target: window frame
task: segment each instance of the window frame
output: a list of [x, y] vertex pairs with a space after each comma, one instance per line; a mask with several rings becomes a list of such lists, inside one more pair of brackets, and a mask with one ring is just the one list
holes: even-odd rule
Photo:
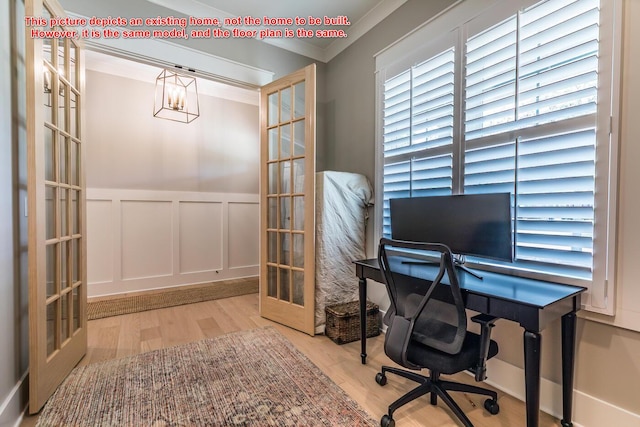
[[[596, 117], [596, 164], [594, 206], [593, 269], [591, 280], [574, 279], [496, 265], [483, 265], [479, 268], [504, 272], [509, 274], [589, 287], [582, 302], [584, 309], [602, 314], [613, 315], [615, 311], [615, 266], [618, 168], [620, 105], [622, 18], [622, 0], [600, 0], [600, 28], [598, 98], [598, 110]], [[393, 44], [375, 55], [376, 67], [376, 144], [375, 168], [376, 198], [374, 238], [379, 241], [383, 232], [383, 182], [384, 176], [383, 119], [384, 85], [387, 80], [447, 49], [446, 41], [455, 38], [455, 114], [459, 119], [454, 120], [453, 150], [454, 162], [464, 162], [464, 65], [465, 45], [470, 33], [476, 34], [508, 18], [524, 8], [537, 4], [541, 0], [477, 0], [466, 2], [461, 0]], [[464, 168], [454, 166], [453, 188], [460, 190]], [[442, 34], [437, 39], [429, 38], [427, 34]], [[427, 45], [423, 40], [431, 40]]]

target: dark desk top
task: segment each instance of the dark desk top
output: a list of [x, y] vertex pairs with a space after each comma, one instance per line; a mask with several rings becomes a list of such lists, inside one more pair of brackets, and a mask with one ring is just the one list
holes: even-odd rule
[[[461, 269], [458, 269], [458, 279], [462, 289], [473, 294], [515, 302], [519, 304], [542, 309], [557, 302], [577, 295], [584, 292], [587, 288], [521, 277], [479, 270], [474, 271], [483, 277], [482, 281]], [[399, 256], [390, 256], [389, 263], [396, 266], [394, 270], [404, 275], [426, 280], [433, 280], [438, 270], [438, 264], [415, 264], [416, 259]], [[354, 262], [358, 265], [379, 270], [378, 259], [368, 259]], [[449, 283], [446, 275], [442, 282]]]

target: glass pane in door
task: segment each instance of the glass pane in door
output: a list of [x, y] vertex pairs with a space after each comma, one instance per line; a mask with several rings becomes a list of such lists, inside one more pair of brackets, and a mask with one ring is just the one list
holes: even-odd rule
[[287, 232], [280, 232], [280, 249], [279, 264], [288, 266], [291, 265], [290, 258], [291, 249], [290, 234]]
[[286, 160], [279, 162], [280, 166], [280, 193], [287, 194], [291, 191], [291, 161]]
[[56, 237], [56, 208], [55, 210], [56, 202], [56, 192], [57, 188], [52, 186], [47, 185], [45, 188], [45, 238], [48, 240]]
[[68, 250], [69, 248], [68, 241], [64, 241], [60, 243], [61, 247], [60, 254], [60, 269], [61, 273], [60, 277], [61, 289], [62, 290], [66, 289], [69, 285], [68, 278]]
[[76, 186], [80, 186], [80, 175], [79, 177], [80, 171], [79, 164], [80, 154], [79, 152], [80, 148], [80, 144], [72, 140], [70, 150], [70, 158], [71, 180], [70, 184]]
[[80, 279], [80, 238], [74, 238], [71, 242], [71, 279], [72, 285], [76, 285]]
[[57, 244], [50, 244], [46, 246], [46, 295], [47, 299], [56, 294], [57, 292], [56, 286], [57, 266]]
[[275, 197], [269, 197], [267, 200], [267, 228], [272, 229], [277, 228], [278, 214], [277, 207], [278, 199]]
[[293, 230], [302, 231], [304, 230], [304, 197], [300, 196], [292, 197], [293, 201]]
[[285, 301], [290, 301], [290, 269], [286, 268], [280, 268], [280, 278], [279, 282], [280, 286], [279, 288], [280, 290], [279, 299]]
[[300, 159], [295, 159], [293, 162], [293, 174], [294, 188], [293, 192], [298, 194], [304, 192], [305, 175], [305, 159], [304, 158]]
[[273, 126], [279, 122], [278, 115], [279, 110], [278, 106], [279, 100], [279, 92], [272, 93], [268, 97], [268, 126]]
[[297, 233], [292, 234], [293, 246], [293, 261], [292, 265], [295, 267], [304, 268], [304, 235]]
[[79, 110], [77, 104], [77, 97], [75, 92], [72, 89], [70, 92], [70, 133], [73, 137], [77, 137], [79, 133], [78, 124], [79, 124], [78, 115]]
[[73, 290], [73, 322], [72, 327], [73, 332], [79, 329], [80, 321], [80, 303], [79, 288], [75, 287]]
[[65, 341], [69, 336], [70, 319], [69, 314], [69, 309], [71, 306], [69, 299], [71, 297], [71, 293], [68, 293], [61, 296], [61, 341]]
[[70, 145], [71, 140], [68, 138], [61, 138], [59, 146], [60, 157], [59, 162], [60, 169], [59, 182], [64, 183], [68, 183], [67, 169], [68, 149]]
[[293, 304], [304, 305], [304, 271], [292, 270], [293, 276]]
[[305, 82], [303, 81], [294, 85], [294, 119], [306, 116], [305, 115]]
[[70, 235], [76, 235], [80, 233], [80, 216], [79, 207], [80, 209], [79, 191], [74, 190], [70, 190], [71, 197], [70, 204], [71, 215], [70, 216], [71, 226]]
[[267, 295], [273, 298], [277, 298], [277, 286], [278, 282], [277, 277], [277, 268], [272, 266], [267, 266]]
[[292, 101], [291, 103], [292, 92], [290, 86], [281, 91], [281, 105], [280, 118], [280, 122], [287, 122], [291, 120], [291, 115], [292, 109], [291, 110]]
[[45, 174], [45, 180], [50, 181], [55, 181], [55, 168], [57, 163], [55, 161], [54, 133], [51, 129], [45, 126], [44, 135], [45, 159], [44, 158]]
[[286, 196], [282, 196], [280, 199], [281, 203], [280, 202], [281, 207], [280, 212], [280, 229], [284, 229], [287, 230], [291, 228], [291, 206], [290, 197]]
[[274, 160], [278, 158], [278, 128], [273, 128], [268, 131], [268, 160]]
[[303, 119], [294, 123], [293, 156], [301, 156], [305, 154], [305, 120]]
[[58, 204], [60, 213], [60, 236], [67, 236], [68, 232], [68, 207], [67, 203], [68, 197], [68, 190], [62, 188], [58, 188], [58, 191], [60, 199]]
[[57, 96], [58, 100], [58, 109], [54, 113], [57, 117], [56, 124], [58, 128], [64, 131], [67, 131], [66, 115], [65, 112], [67, 107], [66, 98], [67, 94], [66, 90], [67, 86], [59, 79], [58, 86]]
[[46, 343], [47, 351], [46, 353], [49, 357], [56, 349], [57, 345], [56, 344], [57, 338], [59, 335], [59, 330], [57, 327], [58, 304], [59, 300], [55, 300], [46, 306], [46, 338], [47, 336]]
[[267, 165], [268, 173], [267, 177], [268, 183], [267, 188], [268, 186], [268, 194], [272, 195], [278, 193], [278, 163], [271, 163]]
[[291, 155], [291, 125], [287, 124], [280, 127], [281, 136], [280, 153], [280, 159], [288, 159]]
[[278, 233], [270, 231], [266, 234], [268, 234], [268, 253], [267, 257], [268, 257], [267, 261], [274, 264], [278, 262], [277, 255]]

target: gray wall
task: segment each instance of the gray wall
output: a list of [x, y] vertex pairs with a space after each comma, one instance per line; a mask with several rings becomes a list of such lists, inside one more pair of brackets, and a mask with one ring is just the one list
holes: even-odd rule
[[325, 156], [328, 169], [354, 172], [364, 174], [373, 184], [375, 176], [375, 74], [374, 55], [455, 2], [455, 0], [410, 0], [327, 64], [326, 79], [327, 95], [325, 100], [326, 106], [326, 133]]
[[[171, 40], [172, 43], [180, 44], [211, 54], [265, 70], [274, 72], [274, 80], [313, 63], [317, 65], [317, 97], [319, 104], [317, 110], [317, 150], [316, 167], [318, 171], [327, 170], [325, 142], [325, 107], [323, 103], [327, 92], [325, 78], [326, 64], [314, 60], [259, 41], [254, 39], [236, 39], [231, 38], [222, 40], [203, 39], [177, 40]], [[144, 0], [59, 0], [66, 11], [88, 17], [95, 16], [104, 17], [108, 16], [139, 17], [172, 16], [180, 17], [184, 16], [173, 10], [165, 8]], [[217, 70], [202, 70], [215, 74]], [[186, 66], [190, 64], [180, 64]]]
[[88, 188], [108, 188], [257, 194], [259, 190], [259, 115], [258, 106], [200, 94], [200, 117], [188, 124], [155, 118], [151, 113], [153, 105], [154, 84], [88, 70], [86, 74], [86, 111], [87, 168], [86, 183]]
[[23, 49], [24, 43], [22, 30], [18, 34], [13, 30], [23, 22], [24, 6], [20, 0], [9, 0], [0, 2], [0, 100], [0, 320], [0, 409], [0, 426], [12, 425], [19, 416], [26, 401], [26, 381], [22, 381], [28, 369], [28, 340], [26, 258], [26, 220], [23, 209], [24, 186], [25, 182], [22, 176], [26, 165], [25, 150], [25, 87]]
[[[326, 141], [324, 157], [328, 169], [362, 173], [375, 183], [375, 83], [373, 55], [426, 21], [436, 13], [455, 1], [451, 0], [426, 1], [409, 0], [385, 20], [327, 64], [326, 77], [327, 94], [325, 99]], [[617, 291], [617, 317], [602, 316], [605, 322], [613, 322], [619, 317], [638, 319], [637, 301], [640, 294], [640, 266], [637, 259], [640, 254], [640, 200], [637, 196], [637, 184], [640, 180], [640, 169], [636, 166], [640, 155], [640, 145], [636, 143], [640, 128], [640, 123], [634, 119], [640, 109], [640, 79], [640, 29], [631, 23], [640, 20], [640, 1], [626, 0], [625, 5], [621, 141], [618, 236]], [[578, 319], [575, 389], [610, 404], [640, 415], [640, 401], [637, 394], [637, 386], [640, 380], [640, 333], [588, 320]], [[499, 358], [518, 367], [523, 367], [522, 329], [512, 322], [499, 321], [492, 334], [500, 344]], [[546, 329], [543, 334], [542, 375], [556, 383], [561, 383], [560, 350], [560, 322]], [[382, 307], [388, 304], [382, 285], [370, 284], [369, 293]], [[372, 210], [368, 230], [368, 256], [374, 256], [372, 237], [375, 211]], [[634, 330], [640, 330], [640, 325], [636, 320]]]

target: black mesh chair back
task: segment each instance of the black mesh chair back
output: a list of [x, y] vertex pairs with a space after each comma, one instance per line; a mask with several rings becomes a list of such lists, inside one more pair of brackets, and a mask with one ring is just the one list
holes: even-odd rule
[[427, 393], [431, 393], [431, 404], [435, 406], [438, 396], [450, 407], [466, 427], [472, 427], [472, 423], [446, 391], [462, 391], [490, 396], [485, 402], [485, 408], [493, 414], [499, 413], [496, 391], [440, 379], [440, 374], [453, 374], [466, 370], [475, 372], [477, 381], [485, 380], [486, 360], [498, 353], [497, 344], [490, 339], [490, 331], [496, 318], [486, 315], [478, 315], [471, 319], [481, 325], [482, 335], [468, 331], [465, 306], [458, 276], [451, 251], [445, 244], [401, 241], [382, 238], [378, 250], [378, 261], [390, 301], [390, 306], [384, 318], [387, 329], [385, 335], [384, 351], [389, 358], [403, 367], [413, 370], [427, 369], [431, 372], [429, 377], [385, 365], [375, 378], [379, 385], [385, 385], [387, 371], [421, 383], [416, 389], [412, 390], [391, 404], [387, 415], [382, 418], [381, 425], [387, 427], [396, 425], [392, 417], [395, 410], [407, 403]]
[[[467, 320], [464, 303], [461, 294], [457, 275], [453, 263], [453, 257], [449, 248], [441, 244], [403, 241], [395, 241], [388, 239], [382, 239], [379, 246], [378, 256], [391, 304], [392, 315], [385, 318], [388, 323], [385, 348], [390, 358], [405, 367], [419, 367], [408, 360], [401, 360], [410, 338], [448, 354], [457, 354], [462, 347], [467, 329]], [[437, 269], [436, 277], [429, 287], [417, 286], [409, 275], [418, 268], [423, 269], [425, 264], [433, 263], [433, 270]], [[436, 258], [432, 261], [421, 259], [392, 259], [387, 255], [392, 249], [417, 252]], [[442, 299], [444, 293], [444, 301], [432, 298], [437, 292]], [[408, 329], [413, 331], [412, 337], [405, 336]]]

